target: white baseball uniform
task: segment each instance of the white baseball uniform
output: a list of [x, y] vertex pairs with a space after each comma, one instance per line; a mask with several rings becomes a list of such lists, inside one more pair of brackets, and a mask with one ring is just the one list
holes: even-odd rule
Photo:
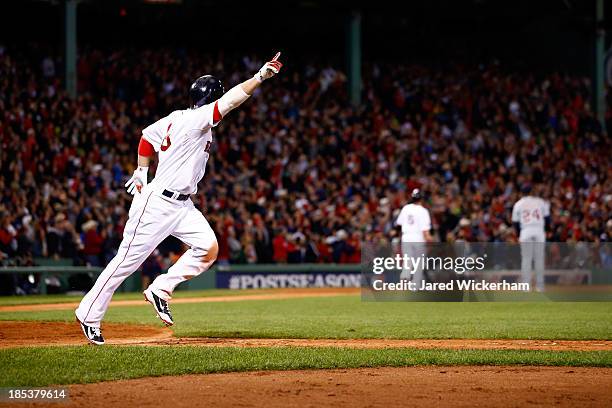
[[402, 233], [402, 242], [422, 243], [426, 241], [424, 233], [431, 229], [431, 219], [428, 210], [419, 204], [411, 204], [404, 205], [396, 221], [396, 225], [401, 227]]
[[[404, 206], [397, 218], [395, 224], [401, 227], [402, 233], [402, 253], [412, 257], [419, 257], [425, 253], [425, 232], [431, 230], [431, 220], [429, 212], [426, 208], [418, 204], [411, 203]], [[402, 279], [408, 279], [412, 274], [412, 281], [416, 283], [417, 287], [420, 287], [423, 276], [423, 271], [422, 266], [413, 271], [404, 269], [399, 277]]]
[[[217, 244], [215, 235], [207, 221], [190, 199], [178, 200], [179, 194], [194, 194], [197, 190], [197, 184], [204, 175], [212, 141], [213, 115], [214, 103], [197, 108], [175, 111], [143, 130], [143, 136], [158, 153], [158, 165], [154, 180], [134, 196], [129, 212], [129, 216], [118, 252], [98, 278], [92, 289], [85, 295], [75, 313], [81, 322], [98, 328], [114, 292], [127, 277], [137, 270], [154, 249], [168, 236], [172, 235], [183, 241], [190, 247], [166, 273], [158, 276], [150, 287], [157, 295], [167, 300], [178, 284], [200, 274], [209, 268], [215, 260], [207, 257], [210, 249]], [[172, 193], [172, 198], [161, 195], [165, 190]]]
[[550, 216], [550, 204], [541, 198], [533, 196], [525, 196], [515, 203], [512, 212], [512, 221], [516, 223], [520, 223], [520, 230], [519, 241], [521, 244], [521, 262], [522, 282], [531, 283], [532, 271], [533, 264], [536, 274], [536, 288], [543, 291], [544, 285], [545, 240], [545, 217]]

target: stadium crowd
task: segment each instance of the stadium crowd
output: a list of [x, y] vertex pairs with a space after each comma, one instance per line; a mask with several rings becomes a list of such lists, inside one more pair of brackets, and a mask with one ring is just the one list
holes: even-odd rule
[[[434, 238], [439, 241], [516, 241], [510, 218], [512, 205], [519, 199], [521, 186], [530, 184], [535, 192], [551, 202], [552, 221], [548, 241], [609, 241], [612, 236], [612, 175], [610, 140], [594, 117], [590, 102], [589, 80], [556, 72], [540, 76], [506, 69], [500, 64], [477, 66], [455, 64], [442, 67], [417, 65], [365, 64], [363, 105], [352, 109], [346, 94], [346, 78], [340, 69], [324, 64], [295, 64], [288, 59], [283, 74], [266, 84], [253, 98], [223, 121], [214, 134], [216, 141], [206, 173], [194, 202], [202, 209], [217, 234], [220, 246], [219, 262], [241, 263], [360, 262], [360, 241], [389, 238], [396, 215], [414, 187], [421, 188], [432, 217]], [[75, 264], [104, 265], [118, 248], [131, 199], [123, 185], [134, 169], [141, 129], [172, 110], [187, 107], [187, 87], [198, 76], [208, 72], [220, 76], [227, 88], [257, 71], [262, 61], [253, 58], [203, 54], [187, 50], [101, 50], [82, 48], [78, 64], [78, 98], [70, 99], [63, 89], [61, 59], [42, 48], [32, 47], [28, 51], [0, 48], [0, 262], [27, 265], [36, 257], [71, 258]], [[161, 259], [169, 259], [182, 251], [180, 243], [170, 239], [160, 246]]]

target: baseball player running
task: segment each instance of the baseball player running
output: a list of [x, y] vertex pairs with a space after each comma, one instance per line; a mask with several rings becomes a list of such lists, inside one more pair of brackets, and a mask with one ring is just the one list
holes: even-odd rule
[[[433, 240], [430, 233], [431, 225], [431, 220], [429, 212], [421, 203], [422, 197], [419, 189], [414, 189], [411, 194], [411, 202], [402, 208], [396, 220], [395, 225], [401, 228], [401, 244], [402, 252], [410, 257], [419, 257], [425, 254], [425, 243]], [[400, 279], [410, 280], [410, 275], [412, 275], [412, 281], [415, 282], [416, 288], [420, 288], [423, 277], [422, 265], [414, 270], [403, 269], [400, 275]]]
[[550, 220], [550, 204], [541, 198], [531, 195], [531, 186], [525, 186], [522, 190], [525, 195], [514, 204], [512, 212], [512, 221], [519, 235], [519, 240], [521, 247], [521, 264], [522, 282], [531, 284], [532, 276], [532, 265], [534, 266], [536, 277], [536, 291], [544, 291], [544, 276], [545, 246], [544, 244], [546, 240], [545, 229]]
[[[126, 184], [127, 191], [134, 196], [129, 212], [129, 218], [125, 226], [123, 238], [117, 253], [98, 278], [91, 290], [85, 295], [75, 313], [85, 335], [90, 342], [98, 345], [105, 344], [100, 325], [114, 292], [127, 277], [137, 270], [158, 244], [168, 236], [173, 235], [187, 244], [189, 248], [167, 272], [157, 277], [143, 293], [146, 300], [151, 303], [160, 319], [167, 325], [174, 324], [168, 303], [177, 285], [206, 271], [217, 258], [218, 244], [213, 231], [202, 213], [195, 208], [189, 196], [196, 193], [198, 182], [203, 178], [213, 139], [211, 131], [228, 112], [244, 103], [262, 83], [279, 72], [282, 66], [278, 52], [273, 59], [265, 64], [252, 78], [234, 87], [225, 94], [221, 82], [210, 74], [198, 78], [191, 86], [189, 92], [192, 104], [189, 109], [175, 111], [144, 129], [138, 148], [138, 167]], [[155, 177], [151, 183], [146, 183], [150, 157], [158, 153], [158, 164]]]

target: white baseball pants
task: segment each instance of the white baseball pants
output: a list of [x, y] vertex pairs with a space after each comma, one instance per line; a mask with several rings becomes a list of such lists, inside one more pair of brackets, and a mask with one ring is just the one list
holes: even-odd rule
[[128, 276], [135, 272], [152, 252], [167, 236], [172, 235], [183, 241], [190, 247], [166, 273], [158, 276], [150, 287], [160, 297], [168, 300], [176, 286], [180, 283], [200, 274], [208, 269], [216, 259], [218, 248], [215, 235], [202, 213], [196, 208], [190, 199], [181, 201], [165, 197], [149, 186], [141, 193], [136, 195], [131, 205], [121, 244], [116, 255], [100, 275], [91, 290], [85, 295], [75, 313], [80, 321], [93, 327], [99, 327], [113, 295], [115, 291]]
[[[416, 290], [419, 290], [421, 286], [424, 279], [423, 266], [421, 262], [417, 267], [413, 269], [407, 268], [403, 268], [400, 275], [400, 279], [410, 280], [416, 284]], [[425, 243], [421, 242], [401, 242], [402, 253], [412, 258], [419, 258], [426, 254], [426, 247]]]
[[533, 271], [535, 270], [536, 280], [536, 289], [540, 291], [544, 289], [545, 248], [545, 236], [543, 231], [526, 232], [521, 231], [520, 241], [521, 255], [521, 282], [532, 284]]

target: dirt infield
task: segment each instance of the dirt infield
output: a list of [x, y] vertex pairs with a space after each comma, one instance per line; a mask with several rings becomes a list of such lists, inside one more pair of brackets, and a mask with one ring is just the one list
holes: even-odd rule
[[[0, 321], [0, 348], [19, 347], [23, 346], [72, 345], [83, 344], [84, 336], [77, 322], [72, 323], [31, 321]], [[168, 329], [151, 326], [105, 323], [104, 328], [104, 335], [113, 339], [113, 344], [130, 344], [136, 342], [140, 339], [147, 339], [153, 341], [158, 341], [171, 338], [172, 332]]]
[[[426, 366], [421, 367], [249, 372], [174, 376], [70, 385], [70, 402], [61, 403], [62, 407], [115, 407], [130, 408], [165, 405], [175, 407], [286, 407], [291, 406], [318, 407], [448, 406], [452, 407], [513, 406], [607, 407], [612, 406], [612, 368], [516, 366], [512, 367], [468, 366], [447, 367]], [[106, 323], [103, 328], [109, 344], [152, 346], [186, 345], [209, 347], [232, 346], [236, 347], [287, 346], [313, 347], [317, 346], [367, 348], [410, 347], [419, 348], [572, 350], [612, 350], [612, 341], [483, 340], [473, 339], [419, 340], [351, 339], [342, 340], [324, 339], [244, 339], [176, 338], [168, 328], [148, 326]], [[86, 344], [77, 323], [49, 322], [0, 321], [0, 347]], [[10, 406], [45, 406], [41, 404], [11, 404]]]
[[[124, 408], [169, 405], [174, 408], [207, 406], [220, 407], [358, 407], [425, 406], [473, 407], [482, 406], [557, 406], [561, 407], [612, 406], [612, 368], [514, 366], [510, 367], [472, 366], [443, 367], [439, 366], [286, 371], [267, 371], [197, 375], [170, 376], [74, 385], [70, 386], [70, 402], [62, 403], [61, 407], [120, 407]], [[109, 345], [231, 347], [279, 347], [284, 346], [307, 347], [460, 349], [518, 349], [563, 351], [568, 350], [579, 351], [612, 350], [612, 340], [573, 341], [559, 340], [467, 339], [270, 339], [222, 338], [175, 338], [171, 329], [157, 326], [104, 323], [103, 330]], [[39, 346], [87, 345], [77, 322], [0, 321], [0, 348]], [[229, 302], [236, 301], [348, 295], [355, 295], [359, 290], [323, 290], [314, 291], [284, 290], [243, 295], [176, 299], [172, 303]], [[77, 305], [72, 303], [2, 306], [0, 311], [23, 311], [72, 309]], [[113, 307], [143, 305], [143, 300], [113, 301]], [[11, 404], [10, 406], [45, 406], [41, 404]]]
[[157, 345], [181, 345], [249, 347], [274, 347], [283, 346], [306, 347], [340, 347], [373, 349], [390, 348], [455, 349], [503, 349], [508, 350], [517, 349], [563, 351], [571, 350], [578, 351], [612, 350], [612, 341], [573, 341], [559, 340], [551, 341], [547, 340], [483, 339], [239, 339], [233, 339], [221, 338], [217, 339], [205, 338], [172, 338], [156, 340], [150, 343]]
[[[230, 338], [183, 338], [173, 337], [171, 329], [153, 326], [105, 323], [103, 329], [108, 344], [121, 345], [138, 345], [161, 346], [172, 345], [216, 347], [268, 347], [289, 346], [312, 347], [385, 348], [400, 348], [404, 347], [417, 348], [478, 349], [520, 349], [561, 351], [566, 350], [583, 351], [612, 350], [612, 341], [598, 340], [579, 341], [557, 340], [471, 339], [408, 339], [404, 340], [382, 339], [252, 339]], [[31, 346], [58, 345], [77, 345], [86, 343], [77, 323], [24, 321], [0, 321], [0, 348]]]
[[[172, 304], [207, 303], [247, 301], [254, 300], [273, 300], [322, 297], [335, 296], [348, 296], [360, 294], [360, 288], [348, 288], [313, 288], [303, 289], [299, 288], [266, 290], [261, 290], [254, 294], [202, 297], [178, 298], [172, 300]], [[78, 308], [79, 302], [65, 302], [63, 303], [29, 304], [21, 305], [10, 305], [0, 306], [0, 312], [42, 311], [55, 310], [72, 310]], [[137, 300], [119, 300], [111, 302], [111, 307], [130, 306], [141, 306], [144, 304], [142, 298]]]
[[70, 402], [53, 406], [101, 408], [117, 407], [130, 408], [154, 406], [191, 407], [335, 407], [443, 406], [451, 407], [513, 406], [612, 407], [612, 394], [609, 390], [612, 383], [612, 369], [561, 367], [435, 367], [382, 368], [253, 372], [147, 378], [69, 386]]

